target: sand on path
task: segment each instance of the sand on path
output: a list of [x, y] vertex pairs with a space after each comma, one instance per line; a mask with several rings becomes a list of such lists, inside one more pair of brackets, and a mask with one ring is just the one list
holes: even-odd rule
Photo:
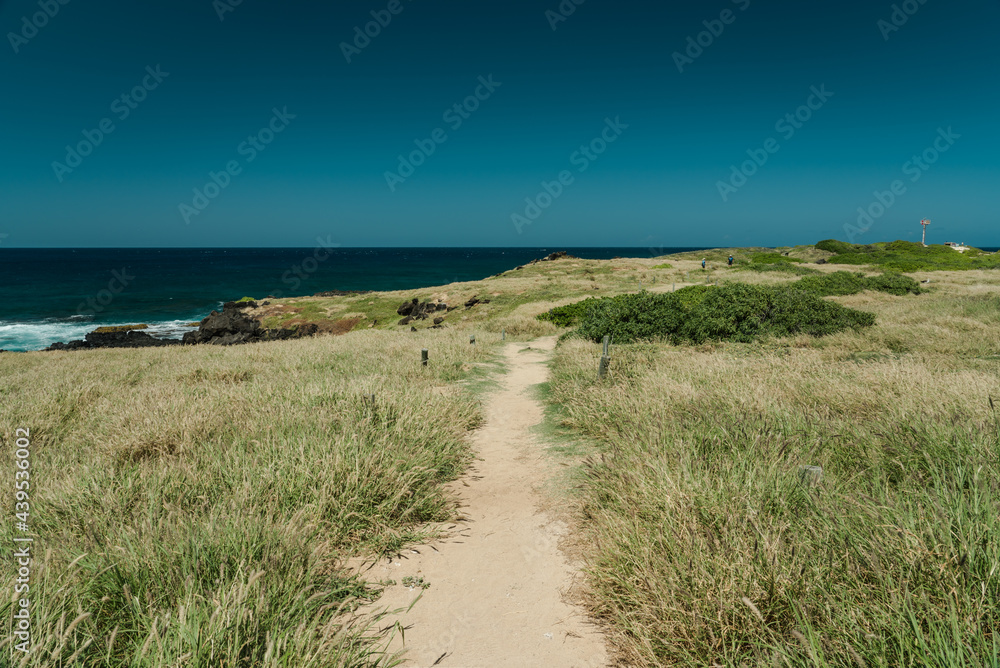
[[[404, 650], [405, 666], [440, 666], [454, 668], [493, 667], [600, 668], [608, 665], [604, 636], [582, 608], [567, 600], [567, 592], [580, 583], [579, 571], [559, 548], [560, 541], [568, 526], [544, 506], [554, 503], [544, 489], [556, 469], [532, 428], [543, 420], [543, 410], [530, 388], [547, 380], [547, 362], [555, 345], [554, 336], [527, 343], [510, 343], [503, 350], [509, 371], [501, 380], [503, 387], [485, 399], [486, 424], [473, 435], [476, 458], [468, 475], [450, 486], [458, 498], [463, 520], [451, 525], [448, 537], [429, 545], [417, 546], [390, 560], [383, 559], [363, 574], [370, 581], [391, 579], [401, 584], [388, 587], [377, 605], [391, 610], [406, 609], [418, 596], [422, 597], [408, 611], [385, 618], [380, 627], [399, 622], [406, 632], [394, 638], [390, 651]], [[403, 587], [401, 583], [406, 576], [421, 578], [430, 585], [427, 589]]]

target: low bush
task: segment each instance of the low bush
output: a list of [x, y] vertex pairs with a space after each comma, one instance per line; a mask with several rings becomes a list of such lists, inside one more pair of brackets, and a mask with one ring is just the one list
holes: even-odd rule
[[1000, 253], [986, 253], [974, 248], [961, 253], [946, 245], [930, 245], [925, 247], [921, 243], [899, 240], [887, 243], [879, 243], [861, 246], [830, 240], [817, 243], [816, 247], [837, 253], [829, 259], [829, 263], [859, 265], [873, 265], [900, 272], [948, 270], [995, 269], [1000, 267]]
[[673, 293], [659, 294], [645, 292], [618, 296], [597, 301], [588, 307], [582, 316], [577, 335], [592, 341], [599, 341], [606, 335], [611, 335], [616, 343], [629, 343], [642, 340], [666, 340], [672, 343], [718, 341], [749, 342], [769, 336], [785, 336], [803, 333], [818, 336], [835, 333], [845, 329], [871, 326], [875, 320], [874, 314], [853, 310], [825, 300], [815, 294], [787, 286], [757, 286], [735, 283], [720, 287], [694, 286]]
[[549, 322], [561, 327], [568, 327], [577, 324], [588, 307], [600, 299], [592, 297], [584, 300], [563, 306], [554, 308], [537, 316], [537, 319]]
[[839, 271], [829, 274], [803, 277], [792, 286], [822, 296], [839, 296], [856, 294], [864, 290], [870, 290], [883, 292], [895, 295], [919, 294], [923, 292], [916, 280], [902, 274], [889, 272], [873, 277], [868, 277], [861, 273], [853, 273], [845, 271]]
[[853, 244], [833, 239], [827, 239], [814, 244], [817, 249], [839, 254], [849, 253], [854, 251], [858, 247]]

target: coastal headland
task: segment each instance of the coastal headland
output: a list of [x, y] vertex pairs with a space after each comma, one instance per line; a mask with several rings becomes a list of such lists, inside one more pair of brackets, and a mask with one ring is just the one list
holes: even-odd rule
[[[669, 256], [586, 260], [558, 254], [480, 280], [394, 292], [336, 293], [281, 299], [255, 294], [209, 314], [179, 343], [150, 342], [140, 326], [99, 332], [49, 351], [1, 355], [3, 470], [15, 471], [14, 433], [31, 433], [30, 517], [22, 529], [4, 523], [0, 540], [33, 539], [29, 604], [33, 645], [64, 665], [539, 665], [568, 666], [751, 665], [990, 665], [1000, 659], [1000, 493], [1000, 416], [1000, 255], [903, 242], [857, 245], [829, 240], [806, 247], [717, 249]], [[18, 562], [4, 559], [0, 577], [14, 583]], [[0, 601], [0, 617], [11, 620], [21, 603]]]

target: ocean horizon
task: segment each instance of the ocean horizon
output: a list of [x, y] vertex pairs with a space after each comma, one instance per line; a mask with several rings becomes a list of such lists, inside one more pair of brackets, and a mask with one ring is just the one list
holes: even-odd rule
[[40, 350], [56, 342], [78, 340], [97, 327], [145, 323], [150, 326], [147, 332], [158, 338], [178, 339], [195, 323], [228, 301], [248, 296], [256, 298], [306, 296], [327, 291], [379, 291], [417, 289], [456, 282], [480, 280], [561, 250], [585, 259], [609, 259], [615, 257], [648, 257], [707, 248], [701, 247], [644, 248], [636, 247], [461, 248], [348, 248], [320, 245], [312, 248], [152, 248], [24, 249], [0, 248], [0, 349], [15, 352]]

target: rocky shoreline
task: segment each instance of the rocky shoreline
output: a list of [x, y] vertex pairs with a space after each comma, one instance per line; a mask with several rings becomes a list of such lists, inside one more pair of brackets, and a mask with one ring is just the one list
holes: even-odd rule
[[182, 339], [158, 339], [143, 331], [144, 326], [126, 327], [104, 327], [87, 334], [84, 339], [66, 343], [58, 342], [51, 345], [44, 351], [67, 351], [109, 348], [137, 348], [208, 344], [217, 345], [232, 345], [261, 341], [284, 340], [314, 335], [318, 330], [317, 326], [308, 324], [291, 328], [268, 329], [263, 327], [260, 321], [248, 314], [246, 310], [258, 307], [257, 301], [226, 302], [221, 312], [214, 310], [200, 322], [197, 330], [186, 333]]
[[[198, 328], [184, 334], [182, 339], [158, 339], [143, 331], [147, 325], [112, 327], [101, 327], [85, 335], [83, 340], [54, 343], [43, 351], [70, 351], [109, 348], [138, 348], [189, 345], [228, 345], [302, 338], [319, 333], [319, 326], [311, 323], [300, 324], [289, 328], [265, 328], [260, 320], [246, 311], [271, 304], [268, 300], [259, 302], [247, 299], [242, 301], [226, 302], [221, 311], [213, 311], [198, 323]], [[403, 316], [397, 325], [407, 325], [420, 320], [432, 319], [434, 329], [444, 327], [444, 315], [459, 307], [449, 305], [441, 301], [424, 301], [414, 298], [402, 303], [397, 310], [398, 315]], [[539, 263], [575, 257], [562, 250], [510, 270], [515, 271]], [[370, 291], [347, 291], [333, 290], [314, 294], [318, 297], [351, 296], [370, 294]], [[491, 300], [474, 296], [462, 305], [467, 310], [479, 304], [488, 304]]]

